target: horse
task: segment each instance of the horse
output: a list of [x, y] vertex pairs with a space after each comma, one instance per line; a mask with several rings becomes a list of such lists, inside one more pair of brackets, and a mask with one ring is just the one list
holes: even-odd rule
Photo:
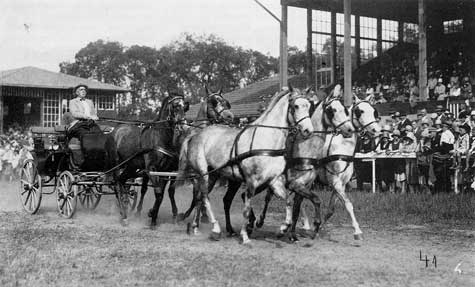
[[[302, 136], [309, 136], [313, 131], [309, 115], [310, 102], [301, 95], [299, 91], [290, 88], [277, 94], [262, 115], [250, 125], [242, 129], [218, 125], [208, 127], [185, 140], [180, 153], [179, 178], [183, 178], [187, 175], [192, 175], [194, 188], [197, 200], [192, 227], [194, 232], [198, 234], [201, 201], [205, 207], [213, 227], [211, 236], [219, 238], [221, 231], [219, 224], [214, 215], [208, 196], [208, 186], [214, 184], [220, 175], [229, 180], [246, 182], [248, 189], [244, 197], [245, 206], [243, 214], [245, 219], [249, 217], [252, 197], [259, 188], [268, 186], [283, 199], [287, 197], [285, 190], [276, 179], [283, 171], [285, 167], [285, 161], [284, 157], [286, 141], [290, 128], [294, 125]], [[250, 242], [246, 229], [247, 224], [244, 224], [240, 231], [244, 245]]]
[[[335, 211], [336, 196], [343, 202], [352, 222], [355, 240], [362, 240], [362, 233], [353, 211], [353, 206], [345, 192], [346, 185], [350, 181], [354, 171], [353, 163], [358, 133], [354, 133], [351, 137], [345, 137], [339, 134], [326, 135], [325, 139], [325, 143], [321, 151], [318, 155], [319, 161], [312, 168], [312, 183], [316, 181], [330, 186], [333, 190], [330, 200], [329, 207], [322, 223], [320, 221], [320, 204], [319, 200], [312, 202], [315, 208], [315, 230], [312, 238], [317, 234], [320, 225], [323, 228]], [[377, 111], [368, 101], [362, 101], [355, 97], [355, 102], [350, 108], [351, 122], [357, 131], [362, 131], [374, 136], [380, 133], [381, 128], [377, 121], [378, 115]], [[295, 231], [301, 209], [304, 222], [308, 222], [308, 219], [304, 211], [301, 207], [303, 197], [319, 198], [314, 184], [312, 189], [307, 189], [307, 193], [296, 192], [293, 203], [292, 218], [287, 217], [286, 222], [291, 221], [291, 227], [290, 238], [293, 242], [298, 240]]]
[[[148, 179], [150, 179], [154, 188], [155, 198], [155, 202], [152, 209], [148, 210], [151, 218], [151, 226], [156, 227], [158, 212], [163, 198], [163, 194], [167, 181], [156, 177], [151, 177], [147, 172], [156, 171], [173, 171], [177, 169], [178, 153], [177, 138], [182, 124], [185, 120], [185, 113], [188, 109], [188, 105], [185, 101], [183, 96], [175, 94], [171, 94], [162, 101], [162, 105], [158, 117], [154, 122], [147, 124], [142, 129], [135, 125], [125, 124], [119, 126], [114, 130], [113, 134], [119, 161], [124, 162], [123, 169], [118, 176], [119, 191], [123, 196], [123, 200], [119, 200], [119, 205], [124, 224], [127, 222], [127, 211], [126, 204], [128, 199], [125, 195], [125, 184], [128, 179], [140, 176], [144, 176], [142, 187], [142, 195], [138, 207], [139, 213], [142, 209], [143, 197], [147, 189], [148, 183]], [[175, 217], [177, 213], [177, 209], [174, 197], [174, 188], [169, 190], [169, 194], [171, 201], [173, 213]]]
[[[314, 132], [318, 134], [325, 133], [326, 128], [331, 127], [341, 129], [343, 133], [349, 136], [353, 131], [352, 127], [348, 124], [349, 120], [348, 115], [340, 101], [330, 101], [331, 97], [328, 97], [326, 104], [318, 105], [316, 107], [312, 107], [312, 117], [320, 116], [324, 122], [322, 129]], [[230, 219], [230, 207], [235, 196], [242, 184], [242, 181], [228, 180], [228, 187], [223, 199], [226, 224], [226, 230], [229, 236], [234, 236], [236, 234], [232, 227]], [[256, 219], [254, 213], [251, 209], [247, 233], [252, 233], [252, 228]], [[197, 199], [195, 197], [190, 207], [183, 216], [185, 218], [190, 215], [196, 204]], [[214, 184], [211, 180], [208, 187], [208, 194], [212, 191]], [[263, 217], [257, 222], [260, 228], [263, 224]], [[272, 195], [272, 191], [269, 191], [266, 197], [268, 201]], [[260, 188], [257, 192], [258, 193], [265, 188]], [[309, 89], [305, 92], [308, 93]]]
[[[221, 89], [216, 92], [210, 92], [206, 86], [205, 87], [206, 96], [203, 102], [202, 102], [195, 121], [198, 124], [191, 126], [193, 128], [187, 129], [188, 125], [184, 125], [181, 134], [176, 134], [175, 145], [176, 147], [180, 147], [186, 137], [198, 130], [210, 124], [224, 123], [232, 120], [234, 116], [230, 110], [231, 106], [228, 100], [223, 97]], [[142, 210], [144, 198], [148, 188], [149, 177], [147, 173], [143, 173], [143, 178], [141, 186], [141, 193], [136, 211], [139, 216]], [[178, 215], [174, 196], [176, 187], [175, 186], [175, 180], [167, 180], [169, 183], [168, 192], [172, 207], [172, 211], [173, 219], [176, 220]], [[160, 120], [161, 115], [159, 114], [156, 120]], [[153, 214], [149, 211], [149, 217]], [[187, 106], [185, 113], [188, 109], [188, 108]], [[164, 186], [166, 186], [166, 182]]]
[[[349, 112], [344, 106], [340, 99], [341, 93], [341, 86], [337, 85], [332, 93], [318, 103], [314, 112], [311, 118], [313, 126], [316, 130], [313, 136], [307, 139], [303, 138], [298, 138], [293, 142], [291, 151], [287, 161], [286, 182], [286, 186], [291, 192], [295, 193], [294, 200], [302, 195], [309, 199], [316, 207], [320, 207], [320, 198], [309, 191], [312, 183], [316, 175], [314, 165], [319, 164], [319, 159], [323, 157], [322, 152], [326, 136], [338, 134], [344, 137], [351, 137], [355, 130], [352, 124], [349, 116]], [[291, 208], [293, 201], [289, 198], [286, 205], [286, 221], [280, 228], [280, 232], [279, 236], [284, 234], [291, 225], [292, 212]], [[262, 212], [256, 224], [257, 228], [263, 226], [268, 205], [273, 195], [268, 192], [265, 199], [265, 204]], [[320, 224], [320, 217], [315, 217], [315, 225], [317, 229]], [[293, 233], [289, 238], [293, 239]]]

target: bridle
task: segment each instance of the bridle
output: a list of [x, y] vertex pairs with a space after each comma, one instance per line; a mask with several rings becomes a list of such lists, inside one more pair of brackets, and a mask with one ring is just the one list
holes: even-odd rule
[[298, 124], [306, 119], [311, 119], [310, 116], [310, 111], [308, 114], [301, 118], [297, 120], [295, 117], [295, 109], [293, 103], [295, 103], [296, 100], [300, 99], [304, 99], [308, 101], [310, 104], [310, 102], [307, 97], [306, 97], [303, 95], [299, 95], [292, 98], [291, 96], [289, 99], [289, 104], [288, 115], [291, 115], [291, 119], [292, 118], [294, 123], [292, 125], [291, 123], [291, 128], [294, 128], [299, 125]]
[[167, 121], [172, 122], [175, 124], [182, 122], [186, 119], [185, 118], [179, 119], [180, 120], [175, 119], [175, 112], [173, 108], [173, 103], [177, 101], [183, 101], [184, 103], [184, 96], [178, 95], [176, 95], [169, 99], [166, 104], [167, 104], [168, 113], [167, 117]]
[[214, 93], [212, 94], [211, 94], [206, 97], [207, 103], [209, 103], [210, 98], [214, 97], [218, 103], [223, 107], [221, 108], [223, 109], [219, 110], [217, 108], [218, 105], [212, 107], [213, 112], [217, 115], [217, 119], [220, 120], [224, 119], [223, 118], [222, 114], [225, 110], [229, 110], [223, 103], [227, 102], [226, 101], [222, 96], [220, 93]]
[[[348, 122], [350, 122], [350, 119], [346, 119], [337, 125], [333, 124], [334, 112], [331, 108], [331, 103], [335, 101], [338, 101], [344, 106], [340, 99], [338, 98], [333, 98], [328, 101], [324, 102], [322, 107], [324, 112], [325, 117], [330, 123], [329, 125], [325, 119], [323, 121], [324, 128], [327, 129], [330, 125], [336, 130], [337, 130], [342, 126]], [[345, 106], [345, 111], [348, 116], [349, 113]]]
[[[376, 119], [364, 125], [360, 122], [361, 115], [363, 112], [358, 106], [363, 103], [368, 103], [371, 107], [371, 104], [367, 101], [361, 101], [353, 105], [351, 119], [352, 125], [360, 131], [364, 131], [367, 127], [374, 123], [378, 123], [377, 119], [378, 117], [378, 113], [376, 109], [374, 109], [374, 118]], [[355, 119], [356, 121], [357, 124], [355, 124]]]

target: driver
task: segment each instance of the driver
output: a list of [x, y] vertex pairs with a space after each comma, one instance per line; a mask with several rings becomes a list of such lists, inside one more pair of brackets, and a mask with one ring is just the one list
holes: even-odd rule
[[69, 108], [72, 120], [67, 132], [67, 137], [69, 141], [68, 145], [72, 152], [76, 166], [80, 166], [84, 160], [80, 145], [80, 141], [82, 141], [82, 136], [87, 133], [102, 133], [99, 127], [94, 121], [98, 119], [97, 112], [92, 101], [92, 100], [86, 98], [88, 86], [84, 84], [80, 84], [73, 88], [73, 92], [77, 96], [69, 102]]

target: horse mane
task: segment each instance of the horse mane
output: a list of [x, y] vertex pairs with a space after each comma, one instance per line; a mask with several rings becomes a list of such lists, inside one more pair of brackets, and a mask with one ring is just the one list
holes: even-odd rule
[[154, 119], [153, 121], [157, 121], [166, 119], [168, 111], [167, 110], [168, 106], [168, 102], [170, 98], [170, 96], [168, 96], [162, 100], [162, 104], [160, 108], [160, 110], [158, 114]]
[[292, 92], [288, 91], [284, 90], [284, 91], [277, 92], [272, 98], [266, 109], [264, 111], [254, 122], [256, 124], [260, 124], [263, 120], [270, 112], [281, 99], [285, 96], [290, 94]]

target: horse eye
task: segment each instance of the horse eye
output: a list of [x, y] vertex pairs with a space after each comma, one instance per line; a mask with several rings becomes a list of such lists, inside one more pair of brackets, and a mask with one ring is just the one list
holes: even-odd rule
[[294, 109], [298, 109], [300, 107], [298, 105], [294, 105]]

